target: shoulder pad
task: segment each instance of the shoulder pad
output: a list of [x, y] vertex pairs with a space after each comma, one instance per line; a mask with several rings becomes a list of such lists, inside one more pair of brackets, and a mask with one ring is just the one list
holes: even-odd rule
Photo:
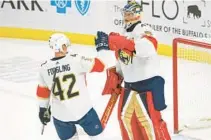
[[142, 24], [142, 27], [145, 35], [149, 35], [149, 36], [153, 35], [153, 29], [147, 24]]
[[133, 35], [134, 39], [137, 39], [146, 35], [151, 36], [153, 36], [152, 32], [152, 28], [148, 25], [144, 24], [138, 24], [135, 28], [132, 34], [132, 37]]

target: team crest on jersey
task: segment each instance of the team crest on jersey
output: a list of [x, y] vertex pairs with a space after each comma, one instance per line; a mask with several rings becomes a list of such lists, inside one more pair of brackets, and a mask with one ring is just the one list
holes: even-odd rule
[[126, 65], [130, 64], [128, 63], [131, 62], [132, 57], [127, 53], [125, 51], [121, 50], [119, 50], [119, 57], [122, 62]]
[[76, 0], [75, 3], [77, 10], [81, 13], [79, 14], [84, 15], [88, 12], [90, 4], [90, 0]]

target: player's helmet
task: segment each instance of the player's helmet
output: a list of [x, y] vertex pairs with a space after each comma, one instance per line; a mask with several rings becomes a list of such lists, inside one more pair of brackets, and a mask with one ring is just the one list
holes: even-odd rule
[[69, 39], [68, 38], [68, 37], [61, 33], [55, 33], [51, 35], [49, 39], [49, 47], [55, 51], [56, 52], [62, 52], [63, 50], [62, 46], [65, 45], [67, 46], [65, 47], [69, 47], [71, 44]]
[[126, 29], [133, 25], [135, 23], [139, 21], [140, 21], [141, 14], [143, 10], [142, 5], [142, 4], [137, 2], [134, 0], [128, 0], [128, 3], [126, 4], [122, 10], [122, 13], [124, 21], [125, 27]]

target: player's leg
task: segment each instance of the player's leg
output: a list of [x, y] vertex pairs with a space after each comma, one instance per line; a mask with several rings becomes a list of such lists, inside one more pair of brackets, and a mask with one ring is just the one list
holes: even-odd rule
[[144, 128], [139, 126], [141, 125], [138, 124], [138, 119], [135, 113], [135, 110], [134, 113], [132, 117], [131, 124], [133, 134], [134, 140], [145, 140], [145, 136], [144, 138], [145, 134], [144, 136], [145, 132], [144, 130], [143, 132]]
[[90, 137], [93, 140], [100, 140], [100, 137], [102, 140], [103, 130], [102, 125], [98, 116], [95, 110], [92, 108], [83, 118], [78, 121], [79, 123], [79, 124]]
[[168, 131], [167, 127], [166, 122], [162, 119], [160, 111], [155, 110], [154, 106], [153, 101], [152, 93], [151, 92], [147, 92], [147, 101], [149, 113], [151, 117], [152, 122], [153, 122], [156, 138], [158, 140], [169, 140], [171, 139], [169, 134]]
[[133, 105], [134, 99], [134, 95], [131, 91], [128, 96], [128, 97], [127, 101], [126, 101], [124, 106], [122, 110], [121, 118], [123, 122], [123, 124], [127, 131], [127, 133], [130, 139], [134, 139], [133, 136], [132, 128], [131, 123], [133, 117], [134, 111], [134, 103]]
[[153, 82], [151, 83], [153, 83], [151, 88], [152, 88], [151, 92], [147, 92], [147, 101], [149, 113], [151, 117], [154, 126], [156, 137], [157, 139], [162, 140], [169, 140], [171, 139], [168, 131], [166, 123], [162, 118], [161, 113], [160, 111], [164, 110], [166, 107], [165, 102], [164, 91], [165, 81], [162, 77], [158, 76], [155, 76]]
[[141, 129], [142, 136], [144, 140], [155, 140], [155, 134], [153, 125], [147, 110], [147, 106], [145, 105], [147, 105], [145, 101], [146, 95], [145, 93], [141, 93], [134, 95], [137, 97], [134, 100], [135, 108], [135, 112], [137, 119], [137, 123], [139, 127], [140, 131]]
[[148, 91], [144, 93], [146, 94], [137, 94], [140, 96], [140, 100], [144, 103], [145, 108], [146, 108], [152, 122], [154, 128], [156, 139], [157, 140], [170, 140], [170, 136], [165, 122], [162, 118], [160, 111], [164, 110], [166, 108], [164, 94], [164, 86], [165, 82], [163, 78], [159, 76], [157, 76], [152, 78], [151, 78], [140, 83], [139, 88], [140, 91]]
[[125, 100], [126, 101], [129, 94], [125, 92], [124, 92], [120, 94], [120, 97], [118, 107], [118, 119], [121, 132], [122, 139], [125, 140], [129, 140], [129, 138], [126, 128], [124, 126], [122, 119], [122, 108], [123, 108], [125, 104]]
[[[134, 140], [138, 140], [142, 138], [142, 132], [141, 134], [140, 129], [135, 129], [138, 127], [137, 124], [137, 119], [135, 113], [135, 108], [134, 103], [136, 96], [135, 96], [137, 92], [129, 90], [129, 88], [126, 88], [124, 93], [122, 94], [125, 94], [120, 96], [120, 101], [118, 111], [118, 118], [120, 126], [120, 128], [123, 140], [127, 140], [131, 139]], [[138, 133], [135, 133], [136, 132]]]
[[76, 140], [80, 139], [78, 137], [78, 135], [76, 131], [76, 127], [74, 123], [68, 122], [63, 122], [54, 118], [53, 119], [54, 125], [56, 129], [58, 135], [61, 140], [66, 140], [71, 139]]

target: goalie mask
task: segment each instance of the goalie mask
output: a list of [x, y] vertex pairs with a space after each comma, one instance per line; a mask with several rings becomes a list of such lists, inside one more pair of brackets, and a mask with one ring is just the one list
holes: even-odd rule
[[140, 21], [141, 14], [143, 9], [142, 6], [142, 4], [136, 3], [138, 2], [132, 0], [128, 0], [128, 2], [124, 7], [122, 11], [122, 15], [124, 20], [125, 28], [126, 29], [127, 29], [137, 22]]
[[56, 34], [51, 35], [49, 39], [49, 47], [55, 51], [53, 52], [61, 52], [65, 51], [63, 50], [63, 46], [64, 44], [67, 48], [71, 45], [70, 43], [70, 39], [69, 41], [68, 37], [63, 34], [59, 33], [54, 33]]

